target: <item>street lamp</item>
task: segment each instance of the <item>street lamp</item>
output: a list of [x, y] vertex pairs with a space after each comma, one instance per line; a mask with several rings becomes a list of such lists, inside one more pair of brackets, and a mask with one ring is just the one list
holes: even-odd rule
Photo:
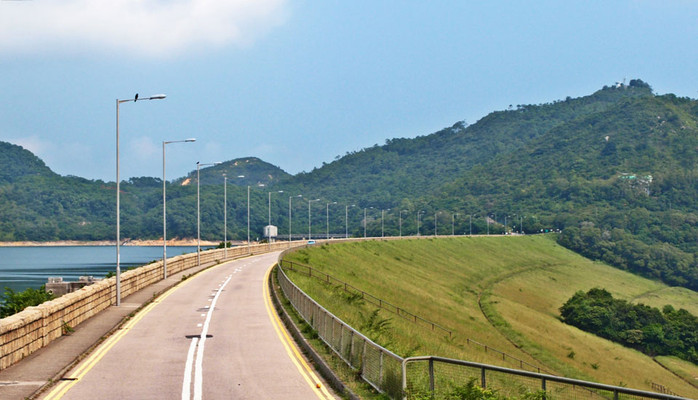
[[417, 236], [420, 236], [420, 218], [421, 214], [425, 212], [425, 211], [422, 210], [417, 212]]
[[[349, 238], [348, 237], [348, 210], [349, 206], [347, 205], [345, 205], [345, 239]], [[351, 205], [351, 207], [355, 207], [355, 205]]]
[[[119, 154], [119, 104], [127, 102], [136, 102], [138, 99], [138, 94], [136, 94], [133, 99], [120, 100], [116, 98], [116, 306], [120, 306], [121, 300], [120, 264], [120, 193]], [[167, 98], [164, 94], [160, 94], [140, 99], [143, 100], [158, 100]]]
[[402, 218], [401, 216], [402, 212], [407, 212], [407, 210], [400, 210], [399, 213], [399, 236], [402, 237]]
[[384, 235], [384, 212], [386, 211], [390, 211], [390, 209], [385, 210], [381, 209], [381, 236], [383, 239]]
[[455, 217], [459, 215], [459, 213], [456, 213], [452, 215], [452, 236], [454, 236], [455, 232], [454, 228], [455, 226]]
[[289, 247], [291, 246], [292, 236], [292, 214], [291, 210], [292, 198], [296, 197], [297, 198], [301, 198], [304, 196], [300, 195], [295, 195], [297, 196], [289, 196]]
[[[227, 249], [228, 245], [227, 240], [227, 178], [226, 174], [223, 174], [224, 178], [224, 259], [227, 259]], [[238, 175], [237, 178], [243, 178], [246, 176], [242, 175]]]
[[[365, 206], [364, 211], [364, 238], [368, 237], [367, 236], [367, 209]], [[369, 207], [372, 209], [373, 209], [373, 207]]]
[[336, 200], [335, 202], [327, 203], [326, 208], [326, 239], [329, 240], [329, 205], [332, 204], [337, 204]]
[[434, 236], [436, 236], [438, 235], [437, 231], [438, 215], [438, 211], [435, 211], [435, 223], [434, 221], [435, 229]]
[[163, 279], [167, 279], [167, 267], [166, 244], [167, 237], [166, 234], [166, 145], [173, 143], [194, 142], [196, 141], [195, 137], [183, 140], [167, 141], [162, 141], [163, 161], [163, 179], [162, 177], [163, 185]]
[[311, 238], [311, 203], [315, 201], [320, 201], [320, 199], [315, 199], [313, 200], [308, 200], [308, 239], [310, 242]]
[[365, 206], [364, 209], [364, 217], [363, 221], [364, 227], [364, 238], [366, 239], [367, 232], [366, 228], [367, 222], [367, 210]]
[[[271, 196], [272, 192], [268, 192], [268, 232], [268, 236], [267, 238], [269, 246], [269, 249], [271, 249], [271, 200]], [[276, 191], [276, 193], [283, 193], [283, 190], [278, 190], [280, 191]]]
[[197, 164], [197, 265], [200, 266], [200, 166], [206, 166], [222, 164], [220, 162], [210, 163], [201, 163], [197, 161], [196, 166]]
[[224, 181], [224, 243], [223, 241], [224, 248], [224, 259], [227, 259], [227, 246], [228, 248], [227, 241], [227, 174], [223, 173]]

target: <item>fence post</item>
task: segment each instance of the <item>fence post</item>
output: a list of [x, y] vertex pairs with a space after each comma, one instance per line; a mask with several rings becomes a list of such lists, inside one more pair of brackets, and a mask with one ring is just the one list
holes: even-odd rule
[[432, 397], [434, 396], [435, 392], [435, 387], [434, 366], [434, 362], [430, 357], [428, 366], [429, 368], [429, 381], [430, 389]]
[[365, 364], [366, 350], [367, 345], [366, 340], [365, 338], [363, 341], [363, 346], [361, 363], [360, 367], [361, 375], [362, 378], [366, 378], [364, 377], [364, 373], [365, 367], [364, 369]]
[[383, 351], [381, 348], [379, 351], [379, 385], [383, 386]]
[[547, 396], [546, 395], [547, 390], [546, 385], [546, 379], [544, 378], [542, 378], [542, 385], [543, 396], [543, 400], [546, 400]]
[[481, 387], [484, 389], [486, 389], [486, 371], [484, 367], [482, 368], [481, 369]]
[[[333, 315], [331, 319], [332, 323], [332, 340], [334, 344], [335, 332], [335, 320]], [[340, 324], [339, 348], [341, 354], [342, 346], [342, 327]]]

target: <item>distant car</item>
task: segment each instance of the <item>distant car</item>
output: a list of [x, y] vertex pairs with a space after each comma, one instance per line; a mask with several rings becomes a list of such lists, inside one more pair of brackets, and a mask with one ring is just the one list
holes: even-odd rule
[[309, 240], [308, 243], [310, 245], [317, 243], [314, 241], [316, 240]]

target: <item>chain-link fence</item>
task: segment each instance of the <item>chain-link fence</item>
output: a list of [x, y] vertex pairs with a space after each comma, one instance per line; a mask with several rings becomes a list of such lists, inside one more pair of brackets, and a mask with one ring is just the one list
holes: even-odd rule
[[375, 343], [336, 317], [308, 296], [290, 280], [281, 268], [277, 268], [278, 281], [283, 293], [302, 317], [317, 333], [320, 338], [340, 357], [349, 365], [360, 373], [361, 377], [378, 391], [388, 394], [392, 398], [397, 399], [402, 397], [402, 358]]
[[393, 399], [449, 399], [468, 390], [492, 390], [508, 398], [531, 398], [547, 400], [625, 400], [638, 399], [688, 400], [685, 398], [666, 394], [642, 391], [526, 371], [433, 356], [415, 357], [404, 359], [375, 343], [332, 314], [312, 299], [292, 282], [281, 268], [276, 268], [279, 284], [284, 294], [301, 316], [317, 333], [320, 338], [348, 365], [360, 372], [360, 376], [373, 387]]

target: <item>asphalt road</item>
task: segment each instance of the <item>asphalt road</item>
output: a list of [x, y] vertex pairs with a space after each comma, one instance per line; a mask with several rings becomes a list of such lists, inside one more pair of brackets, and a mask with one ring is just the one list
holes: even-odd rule
[[45, 394], [44, 399], [270, 399], [324, 399], [335, 398], [307, 364], [286, 334], [271, 305], [265, 278], [280, 254], [276, 252], [233, 261], [214, 267], [184, 281], [165, 293], [141, 311], [65, 376], [64, 380]]

